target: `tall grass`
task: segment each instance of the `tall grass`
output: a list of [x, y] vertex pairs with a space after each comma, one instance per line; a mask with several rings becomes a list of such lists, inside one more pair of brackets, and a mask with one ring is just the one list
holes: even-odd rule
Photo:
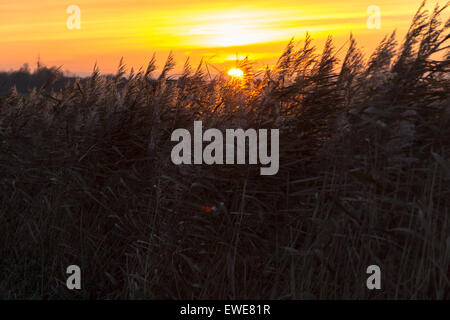
[[[204, 64], [193, 68], [187, 60], [182, 77], [168, 82], [175, 63], [170, 55], [160, 75], [156, 76], [155, 58], [146, 67], [125, 77], [126, 68], [122, 60], [115, 77], [102, 76], [96, 67], [88, 80], [69, 84], [62, 91], [47, 93], [53, 79], [23, 97], [13, 88], [0, 102], [0, 298], [7, 299], [131, 299], [305, 299], [310, 298], [449, 299], [450, 219], [450, 126], [448, 22], [439, 21], [445, 6], [429, 13], [421, 5], [405, 38], [398, 45], [395, 33], [386, 37], [366, 60], [351, 35], [346, 57], [339, 62], [330, 36], [322, 52], [317, 52], [309, 35], [300, 43], [291, 40], [275, 67], [259, 74], [248, 60], [239, 62], [246, 75], [242, 81], [230, 81], [224, 73], [212, 78]], [[205, 127], [224, 128], [280, 128], [280, 172], [275, 176], [260, 176], [257, 166], [174, 166], [170, 160], [172, 130], [192, 127], [194, 120], [202, 120]], [[74, 292], [66, 289], [66, 267], [74, 263], [82, 268], [82, 290]], [[366, 267], [375, 263], [382, 269], [382, 291], [366, 289]]]

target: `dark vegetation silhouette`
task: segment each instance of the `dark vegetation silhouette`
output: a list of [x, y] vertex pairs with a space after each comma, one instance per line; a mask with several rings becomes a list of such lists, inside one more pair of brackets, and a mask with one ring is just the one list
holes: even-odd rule
[[[59, 90], [45, 90], [58, 78], [47, 74], [47, 82], [21, 96], [13, 86], [0, 100], [0, 298], [138, 298], [229, 299], [378, 298], [449, 299], [450, 219], [450, 178], [449, 21], [439, 22], [444, 6], [429, 13], [421, 5], [404, 40], [399, 45], [394, 34], [387, 36], [366, 60], [351, 36], [344, 60], [338, 61], [331, 37], [321, 53], [317, 53], [309, 36], [299, 44], [291, 40], [274, 69], [258, 74], [248, 60], [238, 62], [246, 77], [241, 81], [228, 79], [225, 73], [211, 79], [202, 63], [195, 69], [186, 61], [183, 75], [175, 81], [166, 81], [175, 63], [170, 55], [160, 75], [155, 77], [155, 58], [143, 69], [126, 76], [122, 61], [116, 76], [102, 76], [96, 67], [89, 79], [69, 81]], [[259, 166], [174, 166], [170, 160], [172, 130], [179, 128], [192, 128], [194, 120], [202, 120], [205, 128], [280, 128], [280, 172], [275, 176], [259, 176]], [[65, 289], [66, 267], [74, 263], [82, 268], [82, 291], [73, 292]], [[374, 263], [382, 269], [382, 291], [366, 289], [366, 268]]]
[[53, 67], [47, 67], [38, 61], [35, 72], [31, 72], [29, 65], [25, 63], [18, 71], [0, 72], [0, 95], [6, 95], [13, 86], [17, 92], [22, 95], [26, 95], [34, 88], [39, 88], [45, 85], [49, 79], [56, 78], [56, 80], [50, 86], [46, 88], [47, 92], [52, 90], [57, 91], [63, 89], [66, 84], [71, 82], [75, 82], [76, 78], [74, 77], [66, 76], [61, 72], [59, 68]]

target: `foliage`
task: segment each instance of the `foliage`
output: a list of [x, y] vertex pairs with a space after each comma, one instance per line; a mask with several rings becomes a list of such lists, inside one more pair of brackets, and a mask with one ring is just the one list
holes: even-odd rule
[[[232, 299], [372, 298], [418, 298], [449, 299], [450, 205], [450, 126], [448, 22], [439, 22], [443, 7], [428, 13], [421, 6], [403, 42], [398, 47], [394, 33], [386, 37], [366, 62], [352, 35], [343, 62], [338, 61], [331, 37], [318, 55], [308, 35], [302, 43], [290, 42], [275, 67], [259, 74], [248, 60], [239, 62], [246, 75], [242, 81], [229, 80], [224, 73], [212, 78], [204, 63], [194, 69], [187, 60], [182, 76], [175, 80], [169, 76], [175, 64], [171, 54], [158, 77], [154, 57], [146, 69], [127, 73], [122, 60], [115, 76], [102, 76], [96, 66], [89, 80], [69, 82], [59, 92], [46, 90], [55, 77], [23, 98], [13, 87], [0, 103], [0, 298], [57, 298], [126, 299], [131, 298]], [[280, 128], [280, 170], [277, 176], [259, 176], [259, 166], [175, 166], [170, 163], [171, 133], [176, 128], [192, 128], [193, 120], [202, 120], [206, 128]], [[65, 289], [66, 268], [73, 263], [83, 267], [83, 290], [76, 294]], [[380, 265], [383, 273], [383, 290], [374, 292], [365, 289], [366, 268], [372, 264]]]

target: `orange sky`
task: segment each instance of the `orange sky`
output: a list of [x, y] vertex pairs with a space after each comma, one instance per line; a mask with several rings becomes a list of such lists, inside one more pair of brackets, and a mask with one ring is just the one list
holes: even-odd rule
[[[188, 55], [195, 64], [202, 56], [211, 64], [221, 68], [235, 58], [236, 53], [257, 61], [258, 65], [273, 64], [291, 37], [302, 40], [308, 30], [319, 48], [328, 34], [333, 34], [337, 46], [342, 45], [352, 31], [361, 47], [367, 52], [373, 49], [383, 36], [395, 29], [403, 36], [422, 0], [308, 0], [278, 0], [274, 1], [236, 0], [219, 1], [213, 0], [17, 0], [0, 0], [0, 70], [17, 69], [26, 62], [34, 65], [39, 55], [45, 65], [63, 65], [63, 69], [83, 74], [91, 71], [96, 61], [102, 72], [114, 72], [122, 55], [127, 65], [136, 67], [145, 66], [155, 51], [160, 66], [171, 49], [174, 53], [177, 63], [177, 70], [181, 69]], [[77, 5], [81, 10], [81, 27], [78, 31], [68, 29], [66, 23], [68, 16], [66, 10], [69, 5]], [[368, 16], [367, 9], [371, 4], [381, 8], [381, 29], [369, 29], [366, 24]], [[434, 6], [435, 1], [429, 1], [429, 7]]]

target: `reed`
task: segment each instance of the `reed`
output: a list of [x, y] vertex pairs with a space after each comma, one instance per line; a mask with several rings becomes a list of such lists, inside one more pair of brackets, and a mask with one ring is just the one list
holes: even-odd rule
[[[398, 44], [395, 34], [386, 37], [372, 55], [366, 59], [351, 36], [346, 56], [339, 62], [330, 36], [322, 52], [317, 53], [309, 36], [299, 43], [291, 40], [275, 67], [260, 74], [247, 59], [239, 63], [246, 76], [242, 81], [230, 81], [224, 73], [213, 77], [204, 63], [193, 68], [187, 60], [183, 75], [176, 80], [169, 76], [176, 63], [170, 55], [159, 76], [154, 58], [145, 69], [127, 74], [122, 60], [115, 77], [102, 75], [96, 67], [88, 80], [71, 82], [59, 91], [46, 90], [56, 78], [22, 96], [13, 88], [0, 101], [0, 298], [7, 299], [322, 299], [449, 299], [450, 221], [450, 126], [448, 22], [439, 21], [445, 6], [428, 13], [421, 6], [405, 38]], [[176, 166], [170, 163], [170, 135], [175, 128], [189, 128], [199, 119], [205, 128], [280, 128], [280, 167], [277, 176], [261, 176], [256, 165]], [[65, 289], [66, 267], [74, 263], [82, 268], [82, 291], [73, 292]], [[383, 272], [382, 291], [369, 291], [365, 286], [367, 265], [378, 264]]]

